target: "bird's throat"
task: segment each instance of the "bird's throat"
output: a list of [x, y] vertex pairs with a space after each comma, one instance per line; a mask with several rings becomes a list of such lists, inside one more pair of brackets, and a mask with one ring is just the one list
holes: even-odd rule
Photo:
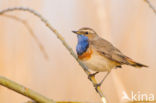
[[86, 52], [89, 46], [88, 37], [87, 37], [83, 35], [79, 35], [77, 36], [78, 38], [78, 43], [76, 49], [76, 51], [79, 56]]

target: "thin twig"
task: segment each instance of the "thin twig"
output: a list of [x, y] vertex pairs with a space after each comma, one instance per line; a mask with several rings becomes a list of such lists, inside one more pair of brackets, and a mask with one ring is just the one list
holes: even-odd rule
[[[59, 32], [51, 26], [47, 20], [41, 15], [35, 11], [31, 9], [27, 8], [20, 7], [16, 7], [14, 8], [8, 8], [1, 11], [0, 10], [0, 15], [6, 13], [6, 12], [17, 11], [26, 11], [31, 13], [38, 17], [49, 29], [53, 32], [62, 43], [70, 53], [77, 61], [83, 69], [85, 73], [89, 76], [91, 73], [92, 72], [88, 71], [87, 67], [82, 63], [80, 61], [77, 57], [77, 56], [72, 49], [67, 43]], [[104, 103], [108, 103], [106, 100], [106, 99], [102, 91], [100, 86], [96, 87], [98, 88], [95, 88], [97, 93], [99, 94], [103, 102]], [[90, 79], [94, 87], [97, 83], [97, 82], [94, 76], [93, 75]]]
[[4, 14], [2, 16], [10, 18], [22, 23], [27, 29], [35, 41], [38, 45], [46, 60], [48, 60], [48, 56], [47, 52], [46, 52], [44, 47], [36, 36], [29, 24], [24, 20], [18, 17], [12, 15]]
[[154, 6], [151, 4], [149, 0], [144, 0], [149, 6], [153, 11], [156, 15], [156, 10]]

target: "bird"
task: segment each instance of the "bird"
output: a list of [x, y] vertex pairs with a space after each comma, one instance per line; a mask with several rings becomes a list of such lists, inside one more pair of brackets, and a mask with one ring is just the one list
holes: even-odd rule
[[87, 68], [93, 71], [95, 71], [95, 73], [90, 74], [89, 77], [94, 76], [98, 73], [101, 72], [107, 72], [107, 73], [101, 81], [97, 86], [100, 86], [109, 74], [110, 73], [112, 69], [118, 68], [122, 68], [122, 65], [127, 65], [139, 68], [144, 67], [149, 67], [146, 65], [142, 64], [135, 61], [129, 57], [125, 55], [118, 49], [112, 44], [108, 41], [99, 36], [92, 28], [84, 27], [82, 28], [81, 28], [76, 31], [71, 31], [76, 34], [77, 34], [78, 44], [77, 42], [76, 50], [78, 58]]

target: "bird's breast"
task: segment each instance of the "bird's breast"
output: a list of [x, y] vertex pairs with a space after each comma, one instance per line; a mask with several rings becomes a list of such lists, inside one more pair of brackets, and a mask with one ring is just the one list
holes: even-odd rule
[[80, 55], [78, 55], [78, 58], [81, 60], [86, 60], [90, 59], [93, 52], [94, 51], [90, 48], [87, 49], [87, 50]]
[[90, 69], [92, 69], [92, 70], [100, 72], [109, 71], [115, 67], [116, 67], [117, 64], [114, 62], [105, 57], [100, 55], [97, 51], [91, 48], [87, 48], [89, 49], [84, 53], [83, 54], [78, 56], [78, 57], [82, 62], [83, 63]]

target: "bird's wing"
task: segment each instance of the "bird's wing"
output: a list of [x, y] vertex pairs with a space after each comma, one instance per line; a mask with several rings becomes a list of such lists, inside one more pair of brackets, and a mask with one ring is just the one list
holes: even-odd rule
[[129, 64], [127, 60], [127, 59], [131, 59], [129, 58], [122, 53], [119, 51], [121, 50], [119, 50], [115, 47], [109, 42], [99, 37], [98, 37], [95, 39], [90, 41], [91, 46], [101, 55], [107, 58], [120, 64]]

